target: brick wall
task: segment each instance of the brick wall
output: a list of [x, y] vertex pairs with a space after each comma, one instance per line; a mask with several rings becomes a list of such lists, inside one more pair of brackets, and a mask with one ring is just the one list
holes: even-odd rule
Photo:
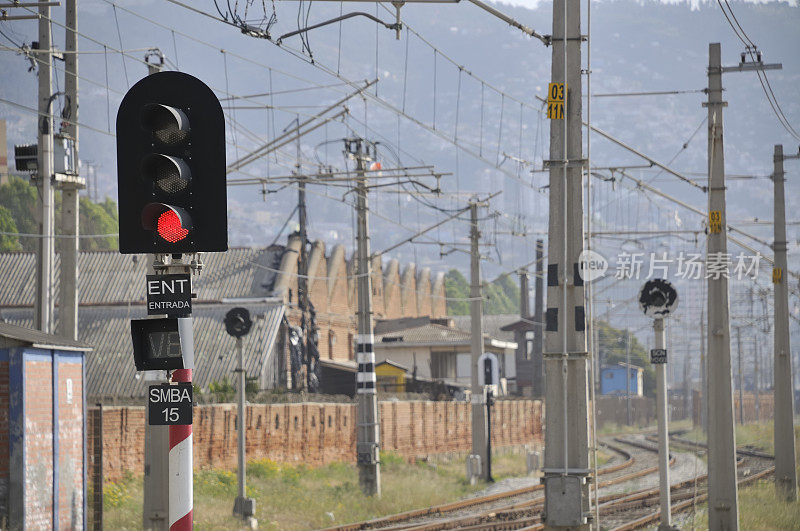
[[83, 408], [81, 383], [82, 379], [82, 363], [68, 363], [60, 362], [58, 366], [58, 410], [59, 424], [58, 428], [59, 450], [58, 490], [59, 518], [60, 527], [64, 529], [81, 528], [83, 521]]
[[53, 466], [52, 364], [48, 361], [26, 361], [25, 374], [25, 456], [27, 469], [25, 475], [26, 510], [25, 524], [32, 529], [46, 529], [53, 526]]
[[[355, 461], [356, 404], [299, 403], [295, 404], [248, 404], [245, 422], [247, 437], [247, 456], [249, 460], [268, 458], [280, 462], [320, 465], [337, 461]], [[395, 451], [406, 457], [415, 457], [438, 453], [468, 451], [471, 447], [470, 404], [458, 402], [403, 401], [405, 402], [379, 402], [380, 413], [382, 449]], [[143, 407], [109, 407], [103, 409], [103, 475], [105, 480], [118, 481], [127, 471], [139, 476], [143, 472], [145, 415]], [[234, 403], [195, 406], [193, 431], [195, 468], [219, 468], [236, 469], [237, 412]], [[498, 401], [493, 412], [493, 444], [498, 446], [542, 443], [542, 407], [540, 401], [521, 400], [517, 401]], [[97, 415], [89, 413], [87, 432], [94, 433]], [[94, 442], [90, 437], [88, 453], [94, 455]], [[90, 463], [89, 478], [95, 472]]]
[[[743, 403], [744, 423], [759, 422], [765, 421], [773, 419], [774, 411], [774, 396], [772, 391], [761, 391], [758, 398], [758, 414], [756, 414], [756, 397], [754, 392], [747, 392], [743, 393]], [[700, 391], [693, 391], [692, 408], [692, 417], [694, 425], [700, 425], [701, 419], [702, 396]], [[733, 396], [734, 402], [734, 418], [736, 422], [743, 422], [740, 418], [739, 399], [739, 392], [734, 390]]]

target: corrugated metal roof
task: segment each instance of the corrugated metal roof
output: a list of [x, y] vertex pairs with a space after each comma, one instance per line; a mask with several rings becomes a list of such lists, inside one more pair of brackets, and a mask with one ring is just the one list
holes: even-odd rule
[[[86, 355], [86, 378], [87, 394], [94, 398], [138, 398], [146, 396], [147, 383], [134, 368], [129, 318], [144, 318], [146, 311], [143, 305], [126, 306], [102, 306], [82, 307], [79, 316], [79, 333], [81, 341], [95, 346], [94, 351]], [[235, 350], [235, 339], [226, 333], [223, 321], [225, 313], [238, 304], [196, 304], [193, 309], [193, 324], [195, 352], [194, 384], [206, 389], [209, 384], [227, 377], [232, 381], [238, 360]], [[254, 320], [253, 327], [248, 335], [243, 338], [245, 368], [250, 376], [273, 375], [277, 361], [273, 355], [273, 347], [280, 329], [284, 306], [279, 303], [246, 304]], [[32, 309], [8, 309], [3, 313], [7, 320], [15, 324], [29, 327], [32, 322]]]
[[42, 348], [54, 348], [65, 347], [70, 350], [79, 350], [88, 351], [93, 348], [86, 344], [59, 336], [45, 333], [41, 331], [30, 328], [9, 323], [0, 322], [0, 337], [4, 337], [8, 338]]
[[428, 324], [422, 326], [395, 331], [375, 336], [375, 342], [384, 345], [410, 343], [469, 343], [471, 336], [469, 332], [454, 328], [450, 328], [436, 324]]
[[[202, 274], [193, 278], [194, 288], [202, 300], [219, 300], [223, 298], [250, 297], [266, 297], [271, 295], [275, 276], [284, 247], [276, 245], [266, 249], [234, 248], [225, 253], [209, 253], [202, 255], [206, 266]], [[143, 301], [147, 262], [147, 255], [122, 255], [116, 251], [79, 252], [79, 290], [80, 304], [114, 304]], [[35, 298], [35, 253], [23, 252], [0, 253], [0, 308], [11, 307], [32, 306]], [[60, 254], [56, 254], [54, 275], [57, 280], [60, 273]], [[55, 301], [59, 296], [59, 282], [55, 281]]]
[[[490, 337], [504, 341], [512, 342], [515, 340], [513, 331], [502, 331], [501, 327], [519, 320], [521, 318], [516, 314], [497, 314], [495, 315], [483, 315], [482, 322], [483, 333], [489, 335]], [[470, 316], [466, 316], [452, 316], [455, 327], [462, 330], [470, 331]]]

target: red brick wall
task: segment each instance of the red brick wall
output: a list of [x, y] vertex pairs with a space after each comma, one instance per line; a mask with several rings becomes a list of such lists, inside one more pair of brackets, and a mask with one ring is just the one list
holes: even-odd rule
[[[247, 409], [246, 422], [248, 460], [268, 458], [280, 462], [320, 465], [337, 461], [353, 461], [355, 457], [356, 404], [299, 403], [295, 404], [250, 404]], [[382, 449], [395, 451], [407, 458], [437, 453], [468, 451], [471, 447], [470, 404], [458, 402], [379, 402]], [[127, 470], [136, 475], [142, 474], [144, 451], [144, 407], [110, 407], [103, 410], [103, 443], [104, 479], [113, 481], [119, 480]], [[199, 405], [194, 410], [194, 468], [219, 468], [236, 469], [236, 429], [237, 413], [235, 404]], [[518, 401], [498, 401], [493, 412], [493, 444], [499, 446], [542, 443], [542, 409], [540, 401], [522, 400]], [[92, 424], [96, 416], [89, 413], [87, 421]], [[88, 425], [88, 433], [93, 433], [93, 426]]]
[[52, 527], [53, 509], [53, 453], [52, 382], [52, 364], [48, 361], [26, 361], [25, 398], [25, 415], [26, 431], [25, 435], [26, 467], [25, 479], [26, 505], [26, 525], [32, 529], [46, 529]]
[[[83, 523], [83, 410], [81, 381], [82, 377], [82, 363], [66, 363], [62, 362], [58, 364], [59, 456], [59, 526], [64, 529], [80, 528]], [[68, 399], [68, 380], [71, 381], [71, 404]]]

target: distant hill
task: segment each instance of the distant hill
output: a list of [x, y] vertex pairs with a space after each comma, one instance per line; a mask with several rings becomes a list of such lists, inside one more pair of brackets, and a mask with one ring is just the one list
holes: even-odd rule
[[[483, 313], [492, 315], [501, 314], [514, 314], [519, 312], [520, 292], [519, 286], [515, 284], [512, 277], [508, 275], [503, 275], [484, 286], [484, 300]], [[469, 281], [457, 269], [452, 269], [445, 275], [445, 288], [448, 299], [447, 304], [448, 315], [468, 315], [470, 311], [470, 302], [466, 299], [470, 297]]]
[[[549, 81], [552, 51], [470, 4], [404, 5], [402, 20], [441, 51], [436, 53], [413, 33], [403, 32], [401, 38], [365, 19], [352, 19], [310, 32], [307, 41], [316, 61], [352, 80], [379, 78], [377, 95], [444, 135], [452, 138], [457, 116], [459, 141], [520, 178], [507, 177], [438, 137], [371, 101], [350, 100], [351, 114], [344, 126], [334, 122], [301, 140], [306, 167], [318, 162], [344, 166], [340, 138], [352, 134], [367, 135], [383, 142], [382, 156], [395, 165], [395, 156], [406, 165], [432, 164], [448, 174], [441, 183], [444, 192], [504, 192], [492, 204], [511, 218], [523, 220], [528, 229], [545, 230], [547, 214], [546, 173], [529, 173], [546, 159], [549, 122], [530, 109], [497, 94], [467, 74], [467, 70], [535, 108]], [[275, 92], [274, 96], [222, 102], [226, 111], [240, 126], [228, 129], [229, 161], [277, 134], [298, 116], [307, 117], [339, 98], [346, 89], [340, 81], [266, 41], [250, 38], [234, 28], [167, 3], [159, 3], [157, 21], [176, 32], [157, 27], [131, 14], [126, 9], [153, 16], [146, 4], [130, 3], [115, 10], [103, 3], [80, 3], [80, 28], [108, 48], [81, 37], [81, 54], [80, 121], [91, 127], [81, 130], [81, 158], [96, 162], [101, 196], [116, 197], [115, 122], [117, 105], [128, 87], [145, 75], [144, 51], [131, 51], [124, 57], [114, 49], [143, 50], [157, 45], [166, 54], [169, 65], [202, 78], [220, 97]], [[592, 3], [592, 89], [595, 94], [642, 91], [698, 91], [705, 88], [708, 42], [721, 42], [725, 65], [738, 63], [741, 47], [715, 2], [692, 4], [625, 0]], [[703, 172], [706, 166], [704, 93], [691, 92], [679, 95], [593, 99], [592, 121], [599, 127], [665, 163], [675, 157], [674, 168]], [[724, 78], [726, 163], [729, 173], [767, 175], [771, 169], [773, 144], [797, 145], [778, 124], [754, 74], [733, 72]], [[784, 2], [754, 3], [732, 2], [738, 18], [764, 53], [765, 62], [783, 62], [783, 70], [768, 73], [772, 86], [795, 129], [800, 123], [800, 53], [800, 9]], [[296, 205], [296, 190], [235, 187], [229, 193], [231, 245], [267, 245]], [[382, 193], [380, 188], [370, 195], [370, 206], [386, 218], [371, 217], [373, 249], [386, 247], [411, 234], [393, 222], [421, 229], [442, 216], [402, 194]], [[351, 208], [340, 201], [340, 190], [315, 187], [309, 195], [310, 237], [352, 246]], [[0, 93], [3, 98], [35, 109], [37, 76], [24, 56], [0, 50]], [[771, 219], [771, 189], [762, 182], [739, 180], [729, 183], [729, 217]], [[0, 102], [0, 117], [8, 121], [8, 148], [35, 140], [36, 121], [33, 113]], [[530, 244], [501, 234], [497, 238], [504, 262], [484, 265], [492, 277], [530, 260]], [[642, 164], [642, 160], [596, 136], [592, 140], [592, 160], [597, 166]], [[502, 5], [501, 10], [543, 33], [551, 33], [551, 3], [542, 2], [536, 10]], [[260, 161], [247, 169], [254, 175], [285, 175], [293, 170], [294, 145], [280, 156]], [[443, 267], [435, 247], [407, 245], [393, 252], [395, 258], [425, 266]], [[702, 206], [706, 196], [663, 174], [656, 185], [681, 199]], [[276, 1], [278, 20], [273, 35], [298, 29], [297, 4]], [[36, 41], [36, 22], [5, 22], [4, 31], [15, 43]], [[637, 208], [623, 207], [597, 211], [598, 219], [620, 227], [643, 220], [623, 218], [618, 212], [638, 214]], [[307, 23], [313, 24], [339, 15], [339, 6], [314, 2]], [[795, 179], [787, 185], [788, 212], [800, 211], [800, 186]], [[467, 272], [467, 257], [451, 253], [445, 264]], [[311, 84], [339, 84], [338, 89], [288, 92]], [[216, 14], [213, 1], [193, 2], [198, 9]], [[456, 224], [453, 235], [467, 237], [463, 224]], [[57, 28], [54, 40], [62, 47], [64, 32]], [[257, 103], [276, 106], [279, 110], [253, 109]], [[392, 14], [378, 8], [377, 15], [391, 21]], [[521, 167], [506, 154], [532, 163]], [[284, 45], [301, 48], [296, 36]], [[446, 207], [464, 205], [448, 198]], [[448, 61], [443, 54], [464, 67], [463, 71]], [[62, 7], [53, 10], [57, 18], [64, 16]], [[53, 88], [63, 87], [63, 74]]]

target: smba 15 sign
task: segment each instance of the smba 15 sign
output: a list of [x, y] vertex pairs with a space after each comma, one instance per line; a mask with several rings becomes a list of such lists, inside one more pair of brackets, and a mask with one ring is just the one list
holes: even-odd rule
[[149, 387], [148, 397], [149, 425], [191, 425], [193, 417], [193, 391], [191, 383], [180, 383], [176, 385], [170, 384], [153, 385]]

